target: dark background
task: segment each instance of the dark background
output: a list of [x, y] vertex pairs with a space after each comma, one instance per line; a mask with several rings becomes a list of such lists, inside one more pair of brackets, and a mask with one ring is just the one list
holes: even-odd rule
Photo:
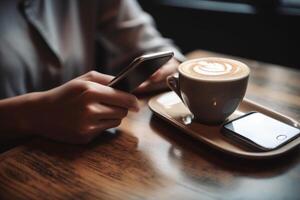
[[186, 53], [196, 49], [208, 50], [231, 55], [238, 56], [300, 69], [300, 31], [298, 30], [300, 25], [300, 0], [257, 0], [234, 0], [230, 1], [198, 0], [139, 0], [142, 7], [154, 17], [157, 27], [164, 36], [173, 39], [185, 54]]

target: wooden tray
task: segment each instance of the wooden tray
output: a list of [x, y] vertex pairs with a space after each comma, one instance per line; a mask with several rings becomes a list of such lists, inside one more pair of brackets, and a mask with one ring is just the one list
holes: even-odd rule
[[[274, 157], [282, 155], [287, 152], [296, 147], [300, 144], [300, 137], [281, 147], [277, 149], [271, 151], [263, 152], [262, 151], [258, 152], [248, 148], [240, 145], [222, 135], [220, 132], [221, 125], [214, 126], [210, 126], [198, 123], [192, 121], [191, 115], [189, 111], [174, 92], [167, 92], [162, 94], [161, 94], [154, 97], [149, 100], [148, 104], [151, 110], [156, 114], [163, 119], [179, 128], [189, 135], [200, 141], [205, 143], [214, 148], [229, 154], [240, 157], [254, 159], [262, 159]], [[251, 111], [257, 111], [262, 113], [298, 128], [300, 127], [300, 124], [295, 120], [246, 99], [245, 98], [238, 108], [229, 118], [229, 120], [235, 118]]]

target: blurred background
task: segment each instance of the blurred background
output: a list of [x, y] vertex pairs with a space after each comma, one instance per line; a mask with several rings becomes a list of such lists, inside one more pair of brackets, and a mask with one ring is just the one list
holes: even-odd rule
[[157, 27], [165, 37], [172, 38], [184, 53], [197, 49], [207, 50], [272, 63], [287, 66], [287, 67], [300, 69], [300, 0], [150, 0], [138, 0], [143, 8], [153, 16], [156, 22]]

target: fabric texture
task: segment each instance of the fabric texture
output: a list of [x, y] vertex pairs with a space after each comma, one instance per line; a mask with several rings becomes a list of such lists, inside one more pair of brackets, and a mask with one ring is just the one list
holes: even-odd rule
[[122, 68], [128, 60], [144, 53], [162, 50], [172, 50], [178, 60], [184, 60], [184, 56], [180, 53], [170, 40], [162, 37], [156, 29], [152, 18], [142, 10], [135, 0], [54, 0], [49, 1], [43, 0], [5, 0], [0, 2], [0, 99], [35, 91], [42, 91], [52, 88], [72, 79], [90, 70], [95, 69], [95, 43], [99, 44], [103, 50], [100, 59], [105, 59], [105, 66], [98, 66], [98, 70], [114, 74]]

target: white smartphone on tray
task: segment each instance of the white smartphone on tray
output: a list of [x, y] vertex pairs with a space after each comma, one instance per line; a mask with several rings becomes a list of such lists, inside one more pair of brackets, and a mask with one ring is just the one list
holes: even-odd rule
[[269, 151], [280, 147], [295, 139], [300, 136], [300, 129], [297, 128], [263, 114], [258, 112], [250, 112], [240, 117], [226, 123], [222, 127], [222, 131], [224, 135], [235, 140], [237, 142], [253, 148], [257, 150], [265, 151]]

